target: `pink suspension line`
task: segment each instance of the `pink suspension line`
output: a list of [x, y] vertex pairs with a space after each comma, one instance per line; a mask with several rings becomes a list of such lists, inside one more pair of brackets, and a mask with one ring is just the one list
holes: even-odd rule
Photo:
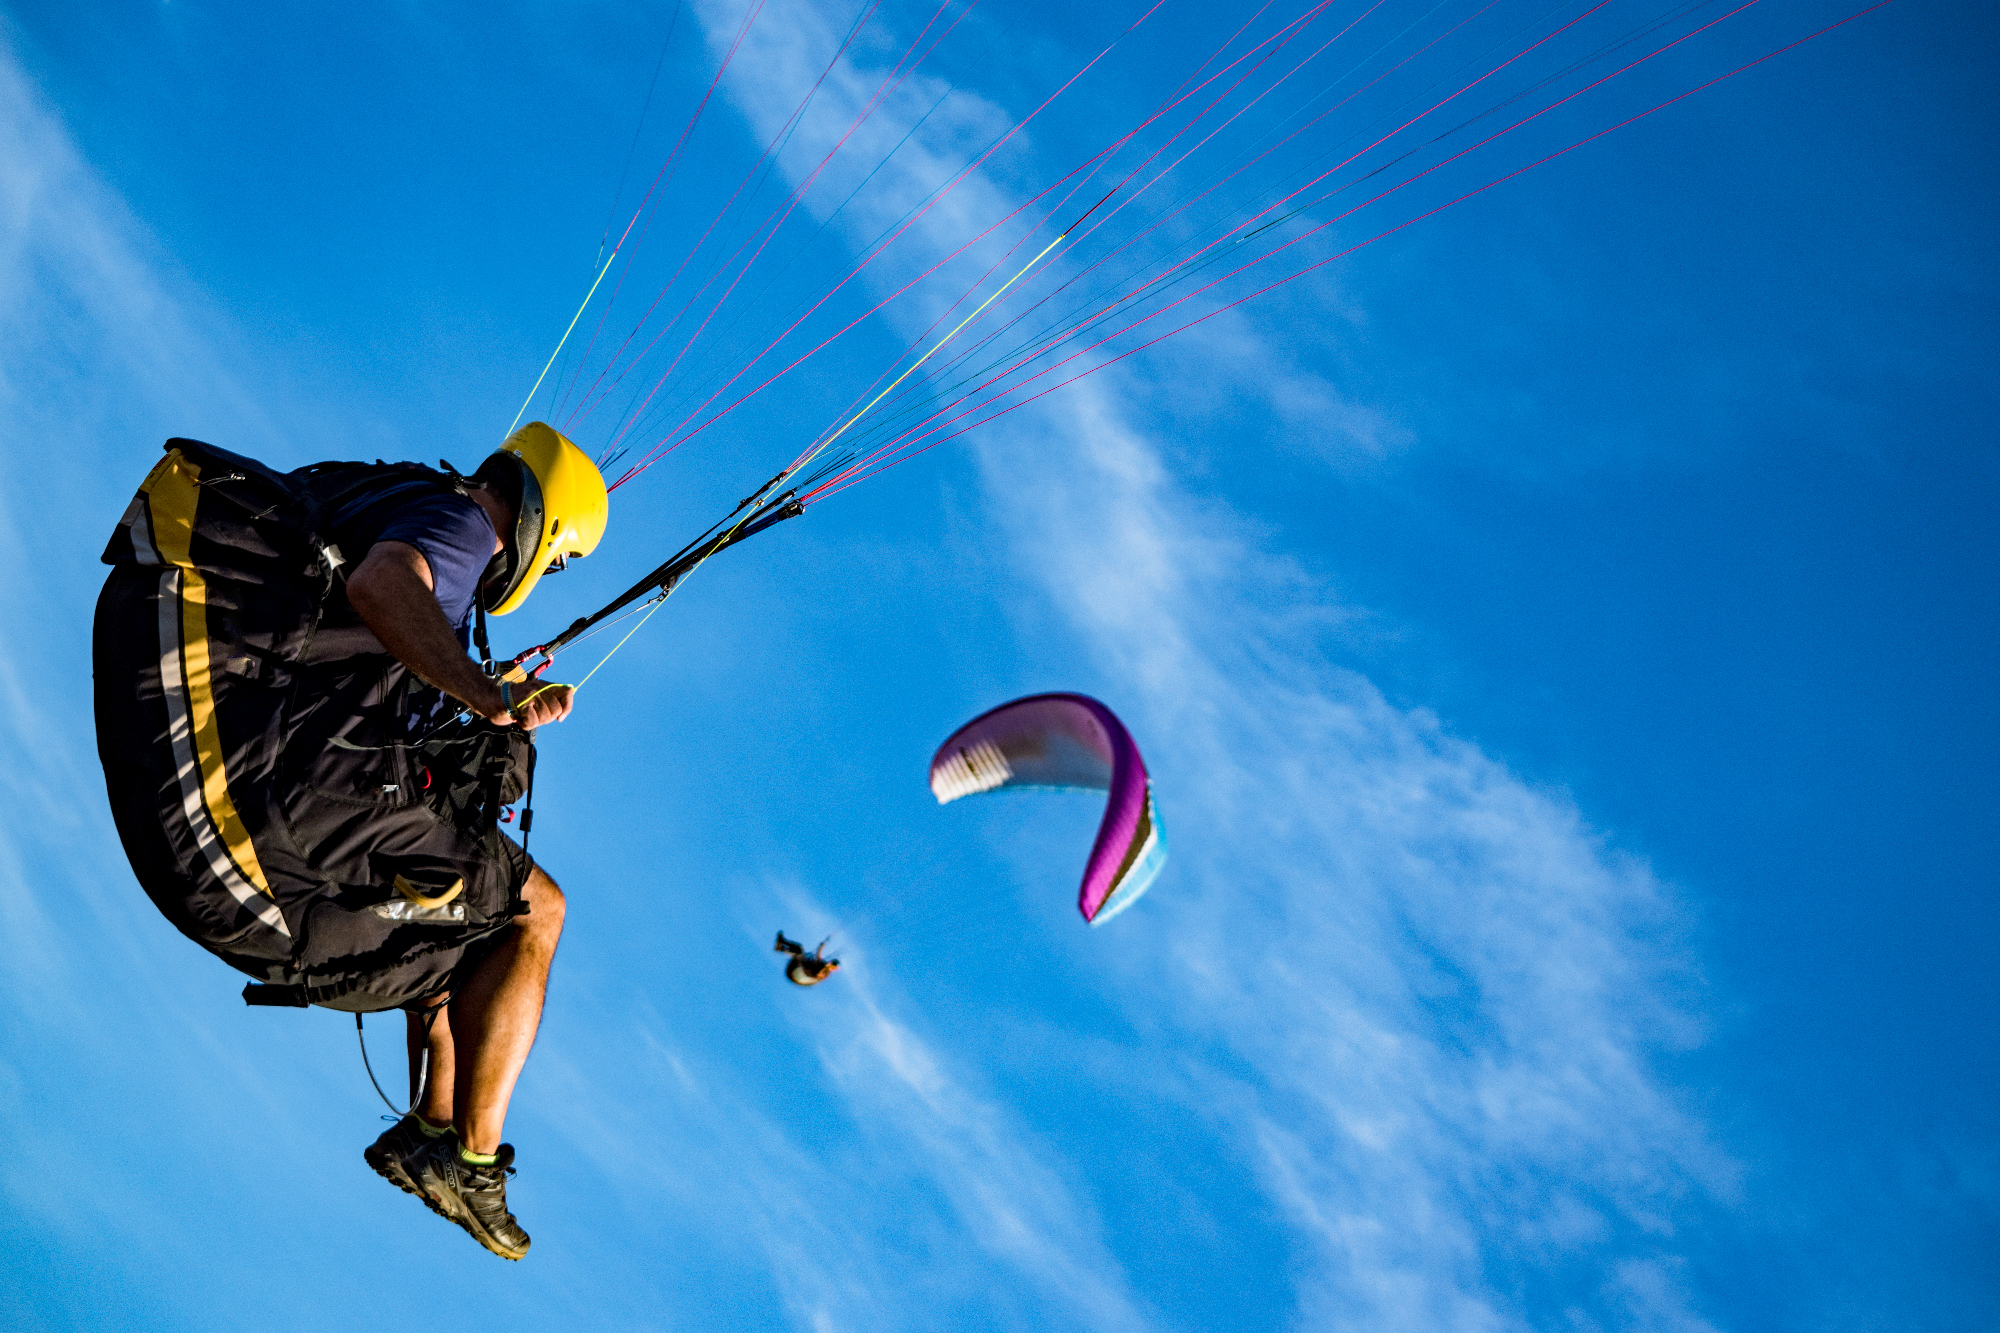
[[[1165, 175], [1185, 161], [1190, 155], [1208, 142], [1273, 92], [1286, 80], [1344, 36], [1382, 4], [1386, 0], [1376, 0], [1376, 3], [1309, 55], [1296, 64], [1288, 71], [1230, 116], [1196, 144], [1185, 152], [1166, 168], [1156, 173], [1137, 191], [1131, 192], [1104, 218], [1090, 225], [1088, 229], [1078, 236], [1075, 244], [1079, 244], [1108, 225], [1114, 217]], [[1164, 218], [1157, 218], [1142, 228], [1110, 251], [1093, 261], [1078, 273], [1068, 279], [998, 328], [969, 345], [966, 350], [950, 361], [939, 367], [940, 370], [959, 363], [976, 353], [978, 349], [1010, 329], [1016, 326], [1024, 319], [1066, 289], [1149, 233], [1161, 224]], [[1231, 87], [1220, 94], [1157, 148], [1144, 160], [1130, 171], [1113, 188], [1114, 192], [1128, 183], [1155, 160], [1162, 153], [1218, 105], [1221, 101], [1237, 89], [1255, 68], [1261, 68], [1268, 60], [1284, 44], [1280, 42], [1280, 47], [1273, 47], [1272, 51], [1250, 71], [1246, 71]], [[939, 316], [926, 331], [905, 348], [904, 356], [927, 339], [932, 332], [949, 316], [951, 310], [954, 310], [986, 281], [999, 266], [1015, 253], [1035, 233], [1033, 228], [1023, 238], [998, 261], [976, 282], [963, 293], [944, 314]], [[1260, 154], [1259, 158], [1244, 167], [1239, 167], [1237, 172], [1232, 174], [1231, 178], [1259, 160], [1273, 150], [1267, 149], [1265, 154]], [[1013, 298], [1011, 294], [997, 303], [993, 314], [997, 316], [1000, 307]], [[1305, 17], [1309, 20], [1326, 7], [1322, 5], [1309, 12]], [[879, 384], [882, 379], [887, 377], [889, 370], [885, 369], [874, 383]], [[868, 396], [865, 392], [854, 400], [857, 405]], [[1225, 46], [1233, 42], [1236, 36], [1243, 30], [1239, 28], [1237, 34], [1233, 34]], [[1212, 55], [1203, 62], [1203, 67], [1216, 56]], [[1487, 9], [1499, 0], [1488, 0]], [[1140, 290], [1151, 284], [1151, 279], [1141, 285]], [[1217, 187], [1211, 186], [1208, 191], [1203, 192], [1204, 196]], [[981, 321], [989, 317], [982, 313]], [[1287, 36], [1284, 41], [1289, 42], [1291, 37]], [[1119, 300], [1130, 299], [1129, 295]], [[891, 363], [890, 370], [896, 363]], [[1184, 80], [1183, 89], [1187, 86]], [[1188, 205], [1184, 204], [1180, 207], [1184, 208]], [[1174, 213], [1182, 210], [1177, 208]], [[1351, 94], [1349, 99], [1356, 94]], [[1046, 217], [1042, 220], [1046, 222]]]
[[[686, 429], [689, 423], [727, 390], [729, 386], [760, 361], [808, 317], [857, 275], [875, 258], [904, 234], [947, 194], [967, 177], [1002, 145], [1044, 109], [1051, 102], [1098, 62], [1126, 35], [1136, 28], [1155, 12], [1163, 0], [1159, 0], [1146, 11], [1122, 34], [1109, 45], [1046, 99], [1038, 107], [993, 145], [988, 148], [979, 158], [962, 170], [947, 189], [907, 222], [903, 226], [895, 235], [878, 247], [862, 260], [851, 273], [824, 296], [810, 309], [782, 333], [771, 345], [761, 352], [734, 375], [720, 388], [713, 393], [678, 425], [665, 436], [658, 445], [643, 458], [641, 462], [629, 469], [613, 483], [614, 487], [623, 484], [666, 453], [677, 447], [727, 415], [737, 407], [759, 393], [834, 341], [843, 336], [854, 327], [876, 313], [955, 258], [962, 254], [1025, 209], [1060, 185], [1071, 176], [1089, 167], [1095, 162], [1105, 158], [1119, 149], [1148, 126], [1158, 119], [1175, 104], [1212, 83], [1249, 58], [1265, 46], [1284, 38], [1295, 28], [1307, 22], [1325, 8], [1332, 0], [1325, 0], [1289, 23], [1244, 54], [1211, 76], [1182, 97], [1173, 99], [1143, 121], [1136, 127], [1090, 158], [1054, 183], [1037, 194], [950, 254], [919, 274], [889, 296], [809, 350], [742, 396], [735, 400], [691, 430]], [[1591, 13], [1609, 4], [1612, 0], [1598, 0], [1597, 4], [1576, 19], [1551, 33], [1539, 42], [1520, 53], [1501, 66], [1460, 89], [1460, 93], [1476, 85], [1525, 55], [1530, 51], [1552, 39]], [[1267, 212], [1283, 204], [1286, 200], [1311, 187], [1318, 179], [1322, 179], [1340, 166], [1336, 166], [1286, 197], [1269, 206], [1264, 212]], [[1184, 263], [1189, 263], [1198, 258], [1204, 251], [1188, 258]], [[1406, 125], [1384, 137], [1384, 139], [1392, 137]], [[1436, 105], [1441, 106], [1453, 99], [1448, 98]], [[1422, 119], [1421, 114], [1409, 123]], [[1370, 150], [1363, 148], [1362, 154]], [[1437, 110], [1435, 105], [1430, 111]], [[1456, 97], [1459, 93], [1455, 93], [1451, 96]], [[1357, 158], [1362, 153], [1356, 153]], [[1261, 212], [1257, 216], [1263, 216]]]
[[[689, 422], [767, 355], [794, 330], [850, 282], [877, 256], [912, 227], [953, 189], [988, 159], [1058, 97], [1100, 61], [1125, 36], [1135, 29], [1161, 7], [1165, 0], [1157, 0], [1116, 39], [1075, 74], [1068, 79], [1032, 111], [992, 144], [973, 162], [956, 174], [950, 184], [913, 217], [904, 223], [894, 235], [873, 250], [844, 278], [817, 301], [775, 340], [706, 399], [637, 464], [627, 470], [612, 486], [620, 485], [642, 471], [658, 458], [721, 418], [814, 354], [861, 322], [865, 315], [852, 322], [718, 413], [678, 439], [673, 439]], [[1001, 224], [996, 223], [953, 255], [962, 252]], [[908, 290], [909, 283], [895, 294]]]
[[[603, 368], [565, 424], [570, 425], [587, 414], [603, 396], [592, 396], [648, 321], [711, 234], [735, 204], [737, 199], [801, 118], [841, 55], [858, 35], [879, 6], [880, 0], [872, 0], [812, 86], [770, 140], [679, 265]], [[678, 314], [634, 359], [634, 364], [645, 356], [678, 321]], [[607, 459], [615, 446], [615, 442], [600, 454], [600, 464]], [[621, 371], [611, 387], [622, 381], [625, 372]]]
[[[1610, 0], [1598, 0], [1598, 3], [1592, 6], [1592, 7], [1560, 27], [1552, 31], [1539, 40], [1528, 47], [1517, 53], [1489, 71], [1461, 87], [1445, 98], [1434, 104], [1423, 112], [1412, 118], [1388, 133], [1382, 136], [1367, 146], [1346, 158], [1343, 161], [1328, 169], [1291, 192], [1261, 209], [1243, 224], [1240, 225], [1247, 228], [1259, 219], [1271, 213], [1299, 195], [1325, 179], [1347, 165], [1353, 162], [1375, 148], [1386, 142], [1397, 134], [1415, 124], [1444, 106], [1448, 104], [1464, 93], [1484, 82], [1506, 68], [1517, 62], [1531, 52], [1545, 44], [1598, 10], [1603, 8], [1612, 1]], [[1177, 263], [1171, 266], [1142, 286], [1151, 285], [1160, 281], [1174, 273], [1196, 262], [1223, 244], [1226, 239], [1225, 237], [1207, 245], [1187, 256]], [[1159, 311], [1145, 317], [1145, 319], [1149, 319], [1157, 317], [1159, 313], [1164, 313], [1164, 310], [1171, 309], [1210, 289], [1218, 283], [1227, 280], [1251, 265], [1246, 265], [1234, 270], [1222, 278], [1214, 281], [1199, 288]], [[1324, 229], [1323, 227], [1312, 230], [1299, 236], [1279, 247], [1275, 250], [1268, 252], [1257, 260], [1251, 262], [1252, 264], [1259, 263], [1293, 244]], [[1103, 308], [1084, 323], [1088, 323], [1094, 320], [1103, 314], [1114, 309], [1126, 299], [1122, 297]], [[1024, 361], [1002, 372], [996, 379], [1003, 378], [1007, 375], [1020, 368], [1040, 355], [1040, 352], [1036, 352]], [[1092, 344], [1089, 348], [1084, 349], [1084, 352], [1075, 354], [1061, 362], [1056, 363], [1057, 366], [1064, 364], [1071, 360], [1075, 359], [1075, 356], [1084, 354], [1098, 346], [1102, 346], [1102, 342], [1107, 340], [1100, 340], [1100, 342]], [[1136, 324], [1128, 326], [1126, 329], [1121, 329], [1118, 334], [1110, 335], [1114, 338], [1121, 335], [1132, 327], [1136, 327]], [[1057, 367], [1051, 366], [1040, 373], [1036, 376], [1031, 378], [1031, 382], [1033, 378], [1039, 378], [1041, 374], [1046, 374]], [[933, 269], [927, 270], [925, 274], [919, 276], [919, 281], [923, 277], [934, 271], [937, 266], [933, 266]], [[992, 384], [996, 380], [988, 380], [985, 385], [979, 386], [983, 388]], [[1455, 156], [1462, 156], [1465, 154], [1461, 153], [1445, 160], [1446, 161], [1455, 160]], [[1615, 77], [1615, 71], [1613, 75], [1607, 75], [1606, 78]], [[1756, 3], [1756, 0], [1748, 0], [1749, 3]], [[1368, 205], [1364, 204], [1356, 207], [1365, 207]], [[1429, 170], [1436, 170], [1436, 165]], [[1445, 164], [1441, 162], [1437, 166], [1441, 166]], [[1140, 322], [1141, 323], [1146, 322], [1143, 318]], [[1342, 218], [1349, 214], [1342, 214]], [[1491, 140], [1482, 141], [1482, 144]], [[1473, 151], [1471, 148], [1465, 152]], [[1233, 234], [1236, 229], [1231, 229]], [[1579, 91], [1587, 91], [1587, 88]], [[705, 426], [712, 423], [704, 423]], [[1474, 145], [1475, 148], [1481, 145]], [[1418, 177], [1413, 177], [1412, 181]], [[1410, 183], [1406, 180], [1405, 184]], [[1335, 221], [1340, 220], [1336, 217]], [[1712, 24], [1705, 26], [1714, 26]], [[1427, 172], [1421, 174], [1430, 174]], [[1378, 199], [1383, 196], [1377, 196]], [[1370, 200], [1369, 203], [1375, 202]], [[1693, 36], [1692, 32], [1689, 36]], [[896, 294], [900, 295], [900, 291]], [[880, 309], [879, 305], [876, 309]]]
[[[1290, 282], [1483, 193], [1842, 26], [1893, 1], [1879, 0], [1873, 5], [1540, 158], [1382, 232], [1328, 256], [1166, 332], [947, 434], [937, 434], [920, 448], [907, 448], [926, 433], [926, 425], [978, 391], [966, 394], [899, 438], [905, 442], [895, 450], [900, 456], [873, 466], [859, 463], [832, 477], [800, 499], [810, 504], [1035, 401]], [[1499, 138], [1754, 5], [1759, 0], [1749, 1], [1597, 80], [1470, 147], [1413, 176], [1200, 289], [1205, 291], [1448, 164]], [[1198, 291], [1137, 321], [1004, 391], [1007, 395], [1198, 295]], [[979, 413], [995, 399], [940, 422], [940, 427]], [[1018, 365], [986, 382], [990, 384], [1018, 369]], [[875, 458], [887, 458], [888, 450], [877, 450]]]
[[[1311, 188], [1318, 180], [1323, 179], [1327, 176], [1340, 169], [1341, 165], [1342, 167], [1364, 155], [1373, 148], [1393, 137], [1403, 129], [1418, 122], [1424, 118], [1424, 116], [1430, 114], [1439, 108], [1448, 103], [1459, 95], [1487, 79], [1500, 70], [1517, 61], [1524, 56], [1530, 51], [1550, 40], [1568, 27], [1572, 25], [1583, 17], [1587, 16], [1588, 10], [1585, 15], [1580, 15], [1577, 20], [1572, 20], [1570, 25], [1564, 25], [1564, 28], [1558, 29], [1544, 37], [1541, 41], [1518, 53], [1500, 66], [1496, 66], [1494, 70], [1490, 70], [1485, 74], [1465, 85], [1459, 89], [1450, 96], [1444, 99], [1430, 108], [1425, 112], [1413, 118], [1402, 126], [1399, 126], [1397, 130], [1391, 132], [1367, 147], [1361, 150], [1333, 168], [1330, 168], [1327, 172], [1323, 173], [1313, 181], [1309, 181], [1291, 194], [1284, 197], [1276, 201], [1265, 209], [1261, 211], [1250, 219], [1249, 222], [1254, 222], [1257, 218], [1274, 209], [1281, 206], [1291, 198], [1296, 197], [1297, 194]], [[1153, 278], [1147, 280], [1139, 285], [1139, 287], [1125, 295], [1117, 298], [1101, 309], [1080, 322], [1081, 325], [1086, 326], [1091, 323], [1093, 323], [1100, 319], [1106, 314], [1115, 309], [1138, 293], [1143, 292], [1146, 288], [1155, 284], [1163, 280], [1172, 273], [1185, 266], [1193, 263], [1212, 250], [1222, 242], [1218, 241], [1200, 250], [1189, 256], [1179, 264], [1172, 267]], [[1042, 353], [1038, 351], [1029, 356], [1025, 361], [1014, 366], [1005, 371], [1001, 372], [1001, 375], [995, 378], [1003, 378], [1007, 375], [1020, 368], [1024, 365], [1031, 361]], [[985, 383], [971, 392], [976, 393], [992, 384], [996, 380], [989, 380]], [[859, 460], [852, 466], [857, 467], [866, 466], [867, 460], [863, 459], [864, 460]], [[1274, 34], [1273, 39], [1267, 39], [1267, 42], [1274, 40], [1278, 36], [1289, 31], [1289, 24], [1287, 29], [1281, 30], [1281, 34]], [[1056, 293], [1052, 292], [1046, 297], [1044, 297], [1042, 302], [1037, 302], [1036, 306], [1040, 305], [1044, 302], [1052, 297]], [[1602, 8], [1604, 4], [1609, 2], [1609, 0], [1600, 0], [1600, 4], [1594, 8]], [[1208, 290], [1205, 286], [1204, 288], [1198, 289], [1196, 293], [1189, 294], [1190, 296], [1199, 294], [1200, 291]], [[1310, 17], [1312, 13], [1316, 13], [1317, 9], [1313, 11], [1309, 11], [1308, 15], [1303, 17]], [[1185, 128], [1173, 137], [1178, 138], [1180, 133], [1185, 133]], [[1179, 160], [1185, 160], [1186, 154], [1183, 154], [1182, 158], [1177, 161], [1175, 165], [1178, 165]], [[1157, 116], [1148, 118], [1148, 123], [1157, 118]], [[1428, 49], [1428, 45], [1434, 45], [1436, 39], [1434, 39], [1433, 43], [1428, 44], [1424, 49]], [[1492, 0], [1489, 0], [1488, 9], [1491, 6]], [[1097, 230], [1097, 227], [1092, 227], [1091, 231]], [[1201, 114], [1206, 114], [1206, 107]], [[1069, 285], [1069, 282], [1062, 285], [1065, 287]], [[1127, 135], [1125, 139], [1129, 139], [1131, 136]], [[1232, 228], [1232, 233], [1238, 229]], [[1244, 226], [1248, 227], [1248, 222], [1246, 222]], [[964, 401], [964, 399], [962, 398], [956, 401]], [[1157, 175], [1153, 179], [1158, 180]], [[1211, 103], [1211, 108], [1215, 103]], [[1121, 144], [1126, 140], [1121, 140]], [[1094, 263], [1091, 267], [1096, 267]], [[1483, 8], [1482, 10], [1478, 12], [1484, 12]], [[1255, 49], [1259, 48], [1253, 48], [1253, 54]], [[1313, 54], [1317, 55], [1318, 51]], [[1130, 177], [1128, 174], [1127, 181]], [[1318, 8], [1322, 8], [1325, 6], [1321, 6]], [[1242, 80], [1238, 80], [1239, 84]], [[1196, 119], [1200, 119], [1198, 115]], [[919, 276], [927, 276], [928, 274]], [[1079, 278], [1083, 275], [1079, 274]], [[1072, 278], [1072, 282], [1076, 280]], [[1241, 63], [1240, 62], [1232, 62], [1234, 63]], [[1402, 62], [1399, 62], [1399, 67]], [[1127, 244], [1130, 244], [1129, 239]], [[1061, 287], [1056, 290], [1061, 290]], [[1124, 248], [1122, 245], [1120, 249]], [[1455, 31], [1456, 27], [1452, 30]], [[1324, 47], [1321, 48], [1323, 51]], [[871, 457], [873, 456], [871, 452]]]
[[[628, 223], [614, 252], [621, 247], [642, 215], [646, 215], [662, 183], [670, 179], [685, 146], [701, 120], [719, 84], [768, 0], [757, 0], [739, 29], [729, 49], [656, 177]], [[628, 257], [611, 296], [606, 302], [585, 352], [579, 359], [577, 373], [571, 379], [571, 389], [587, 364], [590, 350], [594, 345], [650, 227], [650, 216], [647, 228], [641, 230], [639, 243]], [[570, 390], [565, 390], [562, 396], [566, 401]]]
[[[1078, 180], [1058, 202], [1043, 214], [1042, 218], [1027, 230], [1020, 238], [954, 300], [951, 305], [938, 315], [924, 331], [909, 341], [902, 350], [898, 357], [890, 361], [871, 383], [852, 399], [847, 408], [837, 415], [836, 420], [845, 420], [879, 387], [883, 380], [887, 379], [904, 357], [908, 356], [931, 337], [952, 313], [985, 284], [1002, 265], [1019, 252], [1047, 222], [1049, 218], [1063, 209], [1069, 201], [1088, 184], [1088, 176]], [[1149, 117], [1136, 129], [1090, 159], [1086, 159], [1085, 167], [1092, 161], [1105, 160], [1155, 119], [1183, 100], [1189, 86], [1207, 66], [1222, 55], [1269, 7], [1272, 0], [1266, 0], [1262, 6], [1220, 45], [1203, 60], [1200, 65], [1186, 77], [1181, 85], [1158, 109], [1153, 116]], [[795, 468], [818, 447], [816, 441], [802, 451], [791, 466]], [[993, 228], [989, 228], [987, 232], [981, 234], [975, 241], [990, 233]], [[1066, 179], [1078, 173], [1073, 171], [1061, 179]], [[960, 354], [960, 358], [954, 358], [952, 364], [970, 352]], [[973, 344], [974, 350], [986, 340]], [[947, 262], [963, 250], [947, 257]], [[1014, 214], [1009, 214], [1010, 219], [1021, 211], [1017, 209]], [[1094, 225], [1090, 230], [1094, 232], [1098, 228]], [[1207, 80], [1200, 86], [1204, 86], [1212, 80]], [[1489, 0], [1490, 4], [1498, 0]], [[1323, 4], [1317, 8], [1324, 8]], [[1383, 0], [1377, 0], [1378, 4]]]
[[[660, 444], [613, 484], [622, 484], [664, 454], [714, 423], [822, 349], [978, 242], [1074, 175], [1114, 152], [1191, 92], [1172, 99], [1140, 125], [1033, 197], [955, 251], [927, 269], [881, 302], [691, 430], [687, 429], [688, 424], [745, 373], [760, 361], [801, 323], [864, 269], [890, 245], [903, 235], [947, 194], [981, 165], [1037, 115], [1100, 61], [1116, 44], [1153, 14], [1160, 6], [1156, 2], [1116, 39], [1019, 122], [957, 175], [950, 184], [914, 216], [903, 224], [894, 235], [871, 251], [854, 270], [781, 334], [773, 343], [749, 362], [662, 439]], [[1263, 47], [1302, 23], [1310, 14], [1326, 7], [1322, 4], [1291, 23], [1197, 87], [1205, 87]]]
[[[874, 113], [886, 99], [916, 69], [913, 64], [908, 72], [902, 72], [904, 64], [938, 17], [934, 14], [932, 20], [918, 36], [888, 75], [882, 81], [846, 130], [806, 178], [792, 193], [772, 222], [753, 231], [738, 248], [738, 255], [760, 231], [765, 235], [757, 249], [738, 271], [723, 294], [718, 298], [703, 320], [647, 395], [645, 401], [638, 407], [607, 448], [607, 455], [618, 447], [627, 432], [637, 424], [653, 397], [672, 375], [684, 357], [754, 265], [828, 165], [854, 134]], [[829, 73], [841, 54], [837, 53], [826, 69]], [[696, 297], [690, 299], [689, 308], [698, 297], [699, 291]], [[729, 265], [718, 267], [717, 274]], [[942, 4], [937, 13], [942, 14], [944, 8]], [[626, 479], [621, 475], [620, 482]]]
[[[654, 336], [640, 352], [637, 356], [635, 356], [625, 369], [620, 371], [619, 374], [610, 387], [615, 388], [617, 384], [622, 382], [626, 375], [633, 368], [649, 354], [652, 350], [661, 340], [678, 322], [679, 316], [676, 316], [676, 319]], [[967, 13], [969, 13], [972, 6], [968, 5], [953, 21], [951, 25], [933, 42], [931, 48], [924, 53], [903, 75], [897, 86], [900, 87], [902, 82], [906, 82], [909, 77], [913, 74], [916, 68], [922, 64], [951, 31], [956, 28], [957, 24], [963, 20]], [[621, 423], [618, 429], [617, 435], [619, 439], [622, 439], [625, 432], [629, 427], [625, 424], [629, 421], [635, 421], [643, 414], [645, 406], [650, 403], [652, 395], [650, 392], [646, 399], [646, 403], [639, 404], [636, 408], [628, 408], [626, 413], [621, 414]], [[614, 446], [608, 446], [601, 454], [599, 460], [600, 467], [615, 457], [616, 451], [614, 441]], [[778, 137], [782, 137], [783, 132], [781, 129], [780, 136], [774, 136], [774, 143]], [[941, 4], [939, 13], [946, 7]], [[656, 385], [653, 392], [656, 392], [660, 386]], [[664, 288], [660, 296], [664, 296], [665, 290]], [[648, 316], [650, 318], [651, 311], [649, 307]], [[655, 301], [655, 307], [658, 303], [658, 297]], [[930, 25], [926, 24], [926, 32]], [[641, 319], [642, 327], [645, 320]], [[918, 39], [921, 40], [921, 32]], [[690, 252], [690, 258], [692, 258], [692, 252]], [[947, 5], [950, 0], [946, 0]], [[667, 285], [670, 287], [672, 282]], [[665, 376], [661, 381], [664, 382]]]

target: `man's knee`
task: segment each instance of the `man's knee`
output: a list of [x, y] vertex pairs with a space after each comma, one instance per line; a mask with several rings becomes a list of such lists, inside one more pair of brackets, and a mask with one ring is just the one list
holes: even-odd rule
[[537, 865], [533, 865], [522, 893], [530, 911], [518, 923], [522, 928], [536, 934], [560, 935], [566, 908], [565, 897], [558, 885]]

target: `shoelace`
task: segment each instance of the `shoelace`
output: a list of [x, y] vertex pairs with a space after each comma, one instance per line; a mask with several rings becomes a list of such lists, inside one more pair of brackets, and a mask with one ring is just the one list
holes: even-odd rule
[[461, 1189], [469, 1204], [484, 1214], [495, 1214], [511, 1218], [511, 1213], [507, 1210], [504, 1191], [505, 1179], [515, 1173], [514, 1167], [480, 1166], [460, 1163], [464, 1183]]

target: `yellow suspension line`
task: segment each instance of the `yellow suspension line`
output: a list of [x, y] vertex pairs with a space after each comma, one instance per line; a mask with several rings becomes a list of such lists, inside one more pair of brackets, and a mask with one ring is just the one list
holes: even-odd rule
[[[644, 625], [666, 600], [666, 595], [660, 595], [653, 600], [653, 606], [604, 656], [584, 677], [569, 688], [574, 692], [580, 690], [640, 628]], [[517, 711], [548, 690], [561, 687], [561, 682], [545, 682], [514, 705]]]
[[1012, 277], [962, 320], [944, 337], [864, 407], [829, 436], [788, 472], [794, 472], [819, 456], [848, 429], [861, 419], [946, 344], [1063, 241], [1070, 234], [1067, 230], [1055, 238]]
[[[843, 433], [863, 417], [961, 331], [1013, 285], [1067, 238], [1068, 230], [1055, 238], [1005, 283], [962, 320], [946, 335], [863, 408], [800, 460], [765, 487], [765, 492], [797, 472], [824, 452]], [[601, 669], [659, 609], [672, 593], [663, 594], [656, 599], [653, 609], [647, 612], [627, 633], [572, 689], [577, 690]], [[737, 524], [719, 536], [716, 543], [706, 554], [675, 581], [673, 590], [677, 591], [693, 573], [727, 543], [728, 538], [758, 511], [752, 507]], [[554, 688], [554, 684], [545, 684], [522, 701], [523, 705], [548, 689]], [[593, 294], [597, 286], [594, 282], [592, 289]], [[532, 391], [528, 398], [531, 403], [533, 395]], [[573, 319], [571, 325], [572, 329], [577, 320]], [[581, 306], [578, 312], [579, 319], [582, 312]], [[599, 273], [599, 282], [604, 274]], [[561, 344], [556, 351], [559, 355]], [[607, 259], [606, 270], [610, 263]], [[526, 410], [525, 402], [522, 411]]]
[[508, 429], [509, 436], [518, 424], [560, 352], [613, 262], [622, 246], [622, 238], [620, 247], [614, 249], [600, 270], [562, 337]]
[[655, 599], [653, 606], [604, 656], [572, 689], [580, 690], [610, 659], [658, 610], [671, 594], [663, 594]]
[[[714, 553], [735, 529], [731, 528], [718, 539], [718, 544], [676, 580], [672, 590], [660, 594], [653, 599], [653, 605], [601, 659], [583, 678], [570, 687], [573, 692], [581, 689], [653, 616], [680, 585]], [[558, 683], [550, 682], [529, 694], [516, 707], [520, 707], [550, 689], [557, 687]]]

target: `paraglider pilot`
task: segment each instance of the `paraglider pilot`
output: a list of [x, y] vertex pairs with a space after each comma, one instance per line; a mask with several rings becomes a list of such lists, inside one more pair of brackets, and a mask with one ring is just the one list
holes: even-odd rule
[[98, 604], [94, 643], [98, 739], [115, 821], [141, 886], [178, 929], [254, 979], [245, 1001], [369, 1012], [405, 1009], [413, 1071], [429, 1066], [410, 1113], [365, 1150], [367, 1164], [506, 1259], [523, 1258], [531, 1242], [506, 1205], [514, 1149], [501, 1141], [508, 1104], [537, 1032], [566, 904], [558, 885], [497, 827], [503, 807], [520, 799], [535, 729], [571, 713], [571, 687], [489, 675], [466, 655], [472, 621], [484, 653], [484, 615], [511, 613], [549, 570], [596, 547], [608, 516], [605, 484], [588, 457], [539, 421], [516, 432], [469, 477], [407, 464], [324, 463], [286, 473], [194, 440], [172, 439], [115, 532], [103, 558], [113, 567]]
[[783, 932], [778, 931], [774, 951], [791, 955], [786, 964], [786, 978], [797, 986], [813, 986], [824, 980], [840, 967], [839, 959], [824, 959], [823, 954], [827, 941], [823, 941], [811, 954], [807, 954], [802, 944], [788, 939]]

